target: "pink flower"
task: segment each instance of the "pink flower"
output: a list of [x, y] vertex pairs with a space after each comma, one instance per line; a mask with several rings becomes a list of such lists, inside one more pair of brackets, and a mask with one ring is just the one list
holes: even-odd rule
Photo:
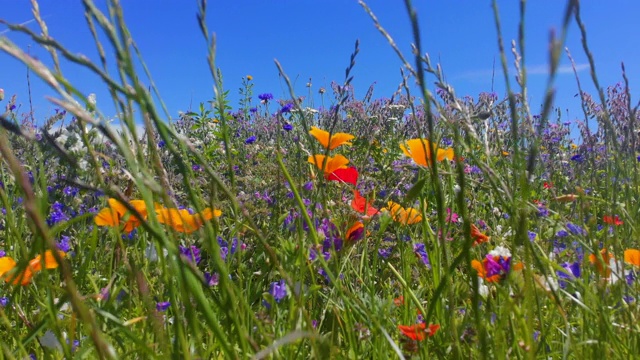
[[457, 213], [453, 213], [450, 208], [447, 208], [447, 215], [446, 222], [455, 223], [457, 223], [459, 217]]

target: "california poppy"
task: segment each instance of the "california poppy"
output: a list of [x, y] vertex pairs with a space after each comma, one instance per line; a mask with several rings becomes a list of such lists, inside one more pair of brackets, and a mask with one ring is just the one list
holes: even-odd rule
[[316, 165], [318, 169], [323, 170], [325, 178], [327, 178], [335, 171], [339, 169], [346, 169], [349, 162], [349, 160], [342, 155], [338, 154], [334, 157], [319, 154], [308, 157], [308, 162]]
[[[430, 166], [432, 158], [429, 140], [419, 138], [406, 141], [406, 143], [399, 145], [405, 155], [412, 158], [416, 164], [427, 167]], [[454, 156], [453, 148], [442, 149], [437, 147], [436, 152], [436, 160], [439, 162], [445, 159], [453, 160]]]
[[422, 221], [422, 216], [418, 210], [413, 208], [404, 208], [400, 205], [390, 200], [386, 209], [390, 214], [394, 221], [404, 224], [414, 224]]
[[637, 267], [640, 267], [640, 250], [634, 249], [628, 249], [624, 251], [624, 261]]
[[[141, 224], [141, 221], [134, 215], [129, 212], [126, 206], [116, 199], [110, 198], [108, 201], [109, 207], [103, 209], [98, 213], [94, 219], [95, 224], [99, 226], [109, 226], [113, 227], [121, 225], [121, 221], [125, 219], [125, 215], [129, 215], [125, 222], [122, 231], [126, 233], [130, 232]], [[142, 200], [132, 200], [128, 203], [142, 216], [144, 220], [147, 216], [147, 211], [145, 202]]]
[[428, 337], [433, 337], [440, 328], [440, 324], [430, 324], [427, 329], [427, 325], [425, 323], [421, 323], [413, 325], [398, 325], [398, 329], [406, 336], [413, 340], [418, 341], [422, 341]]
[[[34, 259], [31, 260], [23, 271], [19, 273], [10, 273], [17, 265], [16, 261], [12, 258], [7, 256], [0, 258], [0, 277], [5, 277], [5, 282], [10, 282], [15, 285], [19, 283], [22, 286], [29, 284], [34, 274], [42, 270], [42, 263], [43, 263], [41, 255], [37, 255]], [[59, 265], [50, 249], [45, 252], [44, 263], [45, 269], [56, 269]], [[58, 254], [62, 257], [66, 256], [65, 252], [58, 250]]]
[[609, 253], [607, 249], [602, 249], [600, 252], [600, 256], [593, 254], [589, 254], [589, 261], [594, 264], [598, 272], [603, 276], [607, 278], [610, 276], [611, 272], [610, 264], [614, 257], [613, 255]]
[[345, 235], [345, 241], [351, 242], [355, 242], [359, 240], [363, 237], [364, 231], [364, 226], [362, 222], [358, 221], [357, 221], [348, 229]]
[[327, 149], [332, 150], [336, 148], [341, 145], [352, 145], [349, 141], [355, 138], [353, 135], [345, 133], [335, 133], [330, 136], [329, 132], [320, 129], [314, 126], [312, 126], [309, 133], [313, 136], [320, 142], [323, 147]]
[[159, 222], [171, 226], [175, 231], [185, 233], [191, 233], [202, 227], [205, 221], [211, 220], [214, 217], [220, 216], [222, 212], [220, 210], [207, 208], [200, 213], [190, 214], [188, 210], [184, 209], [168, 208], [161, 207], [156, 209], [156, 212]]
[[566, 194], [568, 195], [564, 195], [556, 197], [554, 199], [559, 202], [571, 202], [575, 201], [578, 197], [578, 195], [574, 194]]
[[377, 209], [372, 206], [370, 202], [367, 202], [367, 200], [364, 196], [363, 198], [357, 189], [354, 192], [354, 198], [351, 203], [351, 207], [357, 212], [365, 217], [369, 217], [373, 216], [379, 212]]

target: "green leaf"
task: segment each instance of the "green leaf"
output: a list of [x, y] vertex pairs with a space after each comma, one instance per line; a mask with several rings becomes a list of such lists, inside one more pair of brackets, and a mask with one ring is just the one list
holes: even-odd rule
[[423, 177], [414, 184], [411, 188], [406, 194], [404, 200], [404, 204], [411, 204], [420, 194], [426, 183], [426, 177]]

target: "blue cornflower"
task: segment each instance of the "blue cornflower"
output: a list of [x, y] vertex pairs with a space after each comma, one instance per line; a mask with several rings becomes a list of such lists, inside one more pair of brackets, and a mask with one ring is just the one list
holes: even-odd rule
[[256, 113], [258, 109], [255, 107], [249, 109], [250, 113]]
[[560, 287], [564, 289], [567, 284], [567, 280], [572, 280], [581, 276], [580, 262], [574, 262], [572, 263], [565, 263], [561, 265], [564, 269], [564, 271], [555, 271], [559, 279], [558, 283]]
[[165, 147], [166, 144], [164, 140], [160, 140], [157, 145], [158, 145], [159, 148], [161, 148]]
[[9, 298], [7, 297], [0, 297], [0, 307], [5, 307], [7, 306], [9, 302]]
[[273, 296], [276, 301], [276, 302], [280, 302], [287, 294], [286, 284], [284, 280], [282, 280], [275, 282], [271, 283], [269, 293]]
[[537, 236], [538, 235], [534, 232], [530, 231], [528, 231], [528, 237], [530, 241], [534, 241]]
[[569, 235], [567, 231], [565, 230], [561, 230], [556, 233], [556, 237], [561, 238], [567, 237]]
[[263, 101], [267, 102], [269, 100], [273, 99], [273, 95], [270, 93], [264, 93], [259, 95], [258, 94], [258, 98]]
[[290, 131], [294, 128], [293, 127], [291, 124], [287, 123], [286, 123], [283, 125], [283, 129], [286, 131]]
[[584, 158], [582, 154], [577, 154], [573, 156], [569, 159], [571, 160], [578, 163], [582, 163], [584, 160]]
[[280, 111], [282, 113], [289, 113], [293, 107], [293, 103], [288, 103], [284, 105]]
[[245, 144], [251, 144], [255, 143], [256, 139], [256, 136], [252, 136], [248, 137], [245, 141]]
[[164, 302], [158, 302], [156, 306], [156, 310], [160, 312], [166, 311], [170, 306], [172, 304], [168, 301]]

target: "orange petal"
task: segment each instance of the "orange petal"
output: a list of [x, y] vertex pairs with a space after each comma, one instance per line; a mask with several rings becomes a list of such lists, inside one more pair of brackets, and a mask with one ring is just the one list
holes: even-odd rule
[[490, 241], [490, 237], [481, 232], [480, 231], [474, 224], [471, 224], [471, 236], [474, 240], [474, 246], [482, 243]]
[[476, 260], [472, 260], [471, 264], [472, 268], [476, 270], [477, 272], [479, 277], [484, 278], [485, 278], [485, 270], [483, 265], [480, 261]]
[[341, 145], [351, 145], [350, 141], [355, 137], [353, 135], [345, 133], [335, 133], [330, 137], [328, 132], [318, 128], [313, 125], [309, 133], [317, 139], [321, 144], [325, 148], [332, 150], [336, 148]]
[[10, 271], [15, 268], [16, 264], [16, 261], [12, 258], [8, 256], [3, 256], [5, 257], [0, 258], [0, 277], [1, 277], [6, 273]]
[[119, 226], [119, 217], [116, 211], [110, 207], [106, 207], [108, 208], [104, 208], [95, 216], [94, 221], [97, 226]]
[[406, 147], [403, 145], [399, 145], [404, 154], [412, 158], [416, 164], [423, 166], [429, 166], [431, 160], [430, 145], [429, 141], [425, 139], [413, 139], [406, 141]]
[[446, 149], [437, 149], [437, 161], [443, 161], [444, 159], [453, 160], [454, 156], [454, 153], [452, 148], [448, 148]]
[[634, 249], [628, 249], [624, 251], [624, 261], [635, 266], [640, 267], [640, 250]]

